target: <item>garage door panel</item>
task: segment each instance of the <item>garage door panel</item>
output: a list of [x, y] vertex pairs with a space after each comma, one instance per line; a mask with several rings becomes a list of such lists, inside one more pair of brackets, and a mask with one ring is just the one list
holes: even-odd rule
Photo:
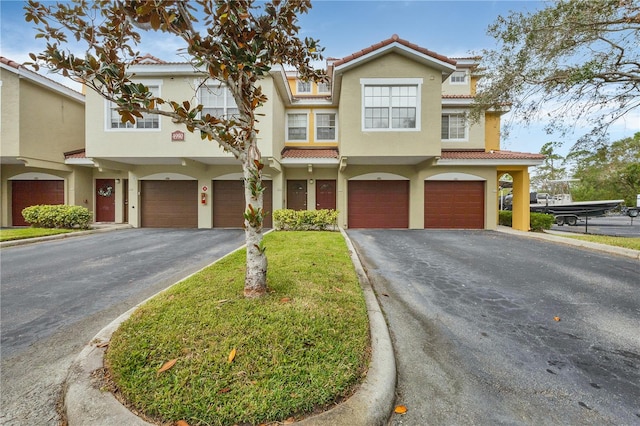
[[475, 229], [484, 229], [484, 181], [425, 181], [425, 193], [424, 222], [425, 228]]
[[[242, 227], [244, 221], [243, 214], [245, 210], [244, 185], [242, 180], [224, 181], [212, 181], [213, 227], [236, 228]], [[263, 197], [263, 207], [268, 213], [264, 221], [264, 227], [268, 228], [272, 228], [272, 185], [271, 181], [263, 181], [263, 185], [265, 189]]]
[[409, 181], [349, 181], [348, 186], [348, 224], [350, 228], [408, 228], [409, 208]]
[[22, 214], [22, 210], [27, 207], [35, 205], [55, 205], [64, 204], [64, 181], [60, 180], [35, 180], [23, 181], [18, 180], [11, 181], [12, 189], [12, 226], [28, 226], [29, 224], [25, 222]]
[[141, 181], [141, 227], [164, 228], [198, 228], [198, 204], [197, 181], [179, 181]]

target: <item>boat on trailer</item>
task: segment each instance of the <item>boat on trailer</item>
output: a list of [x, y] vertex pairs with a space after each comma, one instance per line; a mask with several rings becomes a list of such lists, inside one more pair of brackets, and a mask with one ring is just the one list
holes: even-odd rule
[[530, 212], [554, 214], [556, 224], [561, 226], [565, 224], [575, 226], [580, 218], [604, 216], [611, 211], [621, 208], [625, 200], [602, 200], [573, 202], [569, 189], [569, 182], [577, 180], [560, 180], [558, 181], [550, 181], [551, 186], [555, 188], [561, 188], [562, 190], [552, 195], [548, 195], [540, 197], [541, 194], [531, 193], [531, 197]]

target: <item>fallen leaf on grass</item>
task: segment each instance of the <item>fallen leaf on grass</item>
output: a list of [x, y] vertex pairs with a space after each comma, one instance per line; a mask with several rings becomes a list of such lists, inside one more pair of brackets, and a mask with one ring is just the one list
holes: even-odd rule
[[233, 361], [236, 355], [236, 348], [233, 348], [230, 353], [228, 357], [228, 363], [234, 362]]
[[157, 375], [172, 368], [176, 363], [177, 361], [177, 359], [172, 359], [172, 360], [165, 362], [161, 368], [157, 371]]
[[562, 320], [560, 318], [559, 316], [555, 316], [554, 319], [554, 321], [558, 322]]
[[228, 393], [231, 389], [228, 387], [221, 389], [218, 391], [218, 394], [221, 394]]
[[189, 426], [189, 425], [186, 421], [182, 420], [180, 420], [176, 422], [176, 426]]
[[287, 297], [284, 297], [280, 299], [281, 304], [282, 303], [286, 303], [291, 301], [291, 299]]
[[405, 414], [407, 411], [407, 407], [403, 405], [399, 405], [395, 407], [394, 412], [397, 414]]
[[335, 290], [338, 292], [342, 292], [343, 290], [337, 287], [334, 287], [334, 291]]
[[295, 421], [294, 417], [290, 417], [285, 420], [284, 420], [283, 424], [291, 424], [295, 423]]
[[103, 348], [108, 346], [110, 342], [108, 341], [104, 341], [96, 345], [97, 348]]

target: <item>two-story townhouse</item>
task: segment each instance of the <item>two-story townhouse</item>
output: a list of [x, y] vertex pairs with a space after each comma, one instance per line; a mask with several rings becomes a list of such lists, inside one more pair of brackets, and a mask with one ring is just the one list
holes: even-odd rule
[[74, 167], [65, 163], [65, 152], [69, 155], [84, 149], [85, 123], [85, 102], [84, 95], [32, 71], [5, 57], [0, 57], [0, 226], [27, 226], [20, 211], [27, 206], [39, 204], [74, 204], [93, 209], [91, 169]]
[[[265, 165], [265, 208], [269, 211], [282, 208], [303, 209], [336, 208], [339, 212], [339, 226], [355, 228], [460, 228], [495, 229], [497, 222], [498, 177], [507, 172], [514, 178], [514, 228], [527, 230], [529, 221], [529, 167], [541, 164], [543, 156], [500, 150], [500, 111], [490, 111], [477, 123], [470, 123], [466, 116], [475, 94], [477, 58], [448, 58], [395, 36], [343, 58], [327, 60], [328, 83], [320, 84], [298, 80], [296, 73], [276, 67], [260, 84], [269, 101], [259, 109], [259, 145]], [[95, 197], [95, 221], [127, 222], [136, 227], [242, 227], [243, 198], [241, 165], [214, 142], [204, 140], [163, 116], [147, 115], [133, 125], [122, 123], [113, 105], [93, 92], [86, 94], [86, 152], [68, 155], [67, 166], [91, 166]], [[168, 63], [147, 54], [131, 70], [138, 80], [160, 95], [177, 101], [188, 99], [217, 114], [233, 115], [237, 109], [227, 89], [186, 63]]]

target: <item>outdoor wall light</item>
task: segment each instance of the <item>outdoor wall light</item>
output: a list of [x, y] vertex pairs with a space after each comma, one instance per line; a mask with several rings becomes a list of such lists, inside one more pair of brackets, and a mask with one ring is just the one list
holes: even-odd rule
[[115, 179], [115, 183], [118, 184], [120, 184], [121, 180], [119, 179]]
[[314, 179], [309, 179], [309, 184], [314, 184]]

